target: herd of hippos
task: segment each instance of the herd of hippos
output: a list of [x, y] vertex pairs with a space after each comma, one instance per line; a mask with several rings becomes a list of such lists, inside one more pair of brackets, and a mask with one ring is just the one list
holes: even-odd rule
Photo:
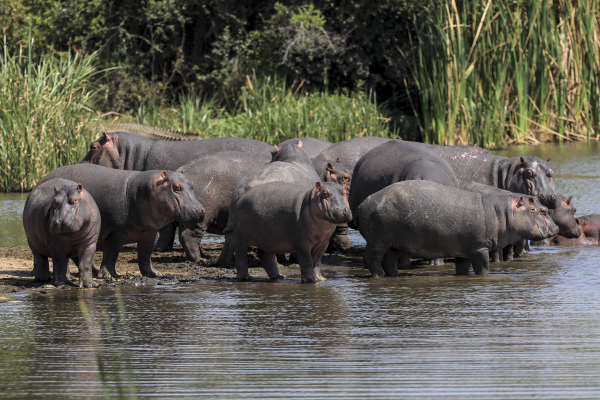
[[[235, 258], [238, 280], [249, 280], [247, 253], [251, 245], [257, 248], [257, 257], [271, 280], [281, 279], [276, 257], [286, 254], [300, 265], [302, 282], [323, 281], [319, 261], [329, 245], [344, 252], [353, 246], [347, 236], [348, 226], [359, 230], [366, 241], [363, 259], [372, 276], [395, 276], [415, 258], [427, 259], [432, 265], [442, 263], [444, 258], [455, 258], [457, 275], [467, 275], [472, 265], [475, 274], [489, 275], [489, 261], [509, 260], [521, 253], [529, 240], [545, 243], [598, 244], [598, 216], [576, 217], [571, 199], [555, 192], [550, 161], [528, 156], [510, 158], [493, 155], [478, 146], [441, 146], [377, 137], [359, 137], [334, 144], [313, 138], [291, 139], [276, 146], [245, 138], [231, 137], [186, 141], [153, 140], [131, 132], [120, 131], [102, 134], [79, 164], [60, 167], [41, 179], [27, 199], [23, 215], [25, 233], [34, 257], [35, 279], [61, 285], [73, 279], [67, 266], [71, 258], [80, 270], [79, 287], [97, 287], [92, 272], [100, 279], [118, 278], [115, 265], [123, 244], [137, 243], [139, 270], [144, 277], [161, 276], [151, 263], [151, 252], [172, 249], [176, 227], [188, 260], [202, 262], [200, 243], [205, 232], [226, 235], [222, 250], [214, 265], [229, 268]], [[91, 263], [97, 249], [104, 253], [99, 271]], [[52, 274], [47, 258], [53, 258]]]

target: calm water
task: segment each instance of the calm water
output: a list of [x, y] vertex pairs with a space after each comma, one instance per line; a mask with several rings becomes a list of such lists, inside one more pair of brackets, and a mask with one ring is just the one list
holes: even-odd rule
[[[243, 283], [220, 281], [120, 289], [127, 319], [119, 315], [114, 288], [16, 296], [14, 303], [0, 303], [0, 398], [102, 397], [97, 355], [102, 359], [110, 393], [116, 396], [118, 380], [125, 386], [130, 370], [138, 397], [273, 398], [499, 398], [600, 398], [600, 248], [538, 248], [515, 262], [492, 265], [491, 277], [455, 277], [449, 266], [436, 269], [438, 273], [427, 276], [410, 275], [397, 278], [367, 279], [365, 269], [341, 267], [323, 269], [328, 281], [313, 285], [300, 285], [298, 273], [283, 283]], [[580, 214], [600, 213], [599, 151], [596, 143], [558, 146], [519, 147], [504, 155], [523, 153], [552, 158], [558, 191], [573, 195]], [[92, 315], [92, 328], [88, 327], [79, 307], [83, 301]], [[105, 311], [111, 330], [102, 320]]]

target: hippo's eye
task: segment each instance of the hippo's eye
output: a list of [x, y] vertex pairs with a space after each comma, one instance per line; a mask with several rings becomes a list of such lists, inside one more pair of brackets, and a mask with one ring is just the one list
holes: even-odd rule
[[322, 198], [325, 199], [329, 199], [330, 195], [330, 192], [328, 190], [324, 190], [322, 193]]
[[576, 208], [573, 209], [573, 214], [577, 213], [576, 212]]
[[540, 214], [541, 216], [545, 216], [546, 215], [546, 211], [544, 210], [540, 210]]
[[531, 214], [534, 214], [535, 212], [535, 208], [531, 208], [530, 211]]
[[553, 170], [549, 170], [548, 175], [548, 177], [552, 177], [553, 175]]
[[533, 176], [533, 171], [530, 169], [528, 169], [526, 175], [527, 173], [527, 177], [529, 178], [532, 178]]
[[71, 199], [71, 203], [73, 206], [77, 206], [79, 202], [79, 199], [77, 198], [73, 198]]
[[90, 150], [95, 153], [96, 152], [98, 151], [100, 146], [96, 143], [92, 143], [90, 146]]
[[173, 191], [176, 193], [181, 193], [182, 189], [181, 185], [178, 183], [174, 183], [173, 186]]

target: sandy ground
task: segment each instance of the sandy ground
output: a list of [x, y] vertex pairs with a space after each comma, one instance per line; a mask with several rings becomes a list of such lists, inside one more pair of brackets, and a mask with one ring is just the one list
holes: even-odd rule
[[[121, 277], [117, 280], [95, 280], [103, 285], [118, 285], [137, 284], [158, 285], [168, 282], [194, 282], [207, 279], [234, 280], [236, 275], [232, 265], [232, 269], [218, 268], [210, 265], [217, 259], [223, 244], [202, 244], [201, 248], [206, 262], [196, 263], [187, 261], [180, 245], [176, 245], [172, 251], [152, 253], [153, 266], [164, 276], [156, 279], [142, 277], [139, 271], [137, 260], [137, 253], [135, 245], [129, 245], [124, 247], [117, 261], [116, 270]], [[12, 294], [45, 290], [60, 290], [46, 282], [36, 282], [31, 272], [33, 267], [33, 255], [27, 246], [0, 248], [0, 301], [8, 299]], [[322, 272], [329, 279], [339, 276], [353, 276], [367, 278], [370, 274], [364, 267], [362, 259], [363, 246], [356, 246], [348, 253], [326, 253], [322, 260]], [[454, 274], [454, 264], [433, 267], [414, 260], [412, 269], [400, 271], [400, 276]], [[300, 281], [300, 270], [298, 264], [284, 262], [279, 264], [280, 272], [288, 278]], [[252, 250], [249, 254], [250, 274], [259, 279], [269, 280], [266, 274], [260, 266], [255, 254]], [[76, 279], [69, 287], [78, 287], [78, 269], [71, 261], [69, 270]], [[99, 267], [103, 253], [97, 251], [94, 260], [94, 266]]]

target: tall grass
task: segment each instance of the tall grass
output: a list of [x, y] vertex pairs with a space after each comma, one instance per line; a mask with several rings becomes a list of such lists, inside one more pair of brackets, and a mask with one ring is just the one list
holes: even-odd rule
[[419, 103], [413, 106], [420, 121], [423, 140], [430, 143], [449, 144], [473, 143], [490, 148], [504, 147], [507, 143], [537, 143], [554, 138], [571, 140], [599, 138], [600, 129], [600, 81], [600, 16], [596, 0], [556, 0], [497, 2], [490, 0], [467, 1], [447, 0], [438, 8], [429, 12], [429, 21], [415, 21], [414, 54], [403, 56], [410, 61], [417, 87]]
[[90, 122], [94, 115], [90, 107], [95, 88], [92, 79], [98, 72], [94, 66], [94, 55], [83, 57], [77, 55], [67, 54], [58, 58], [43, 58], [35, 61], [32, 53], [33, 39], [29, 39], [30, 46], [14, 56], [8, 53], [5, 37], [0, 60], [0, 191], [21, 191], [30, 190], [40, 178], [57, 167], [79, 162], [85, 153], [90, 141], [97, 134], [93, 130]]
[[365, 135], [376, 136], [395, 137], [399, 134], [391, 125], [391, 120], [383, 115], [372, 94], [364, 91], [308, 92], [302, 90], [302, 83], [288, 86], [283, 78], [251, 78], [248, 75], [246, 84], [235, 97], [225, 94], [225, 106], [220, 106], [213, 100], [206, 100], [189, 94], [181, 96], [174, 107], [161, 109], [151, 104], [140, 107], [134, 117], [134, 121], [140, 124], [201, 134], [206, 137], [240, 136], [275, 144], [290, 138], [309, 136], [334, 142]]

